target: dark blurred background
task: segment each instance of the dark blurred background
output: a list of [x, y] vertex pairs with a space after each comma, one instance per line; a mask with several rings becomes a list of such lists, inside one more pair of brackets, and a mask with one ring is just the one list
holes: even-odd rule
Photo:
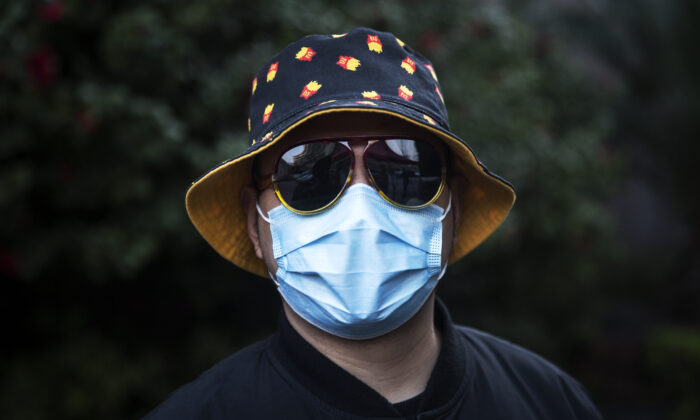
[[449, 269], [438, 290], [458, 322], [480, 328], [540, 353], [582, 381], [608, 419], [700, 419], [700, 205], [696, 188], [699, 150], [700, 2], [693, 0], [384, 1], [64, 0], [46, 1], [4, 0], [0, 5], [0, 307], [3, 343], [0, 347], [0, 416], [4, 419], [138, 419], [179, 386], [238, 349], [273, 332], [280, 304], [271, 282], [240, 271], [214, 253], [190, 225], [184, 207], [184, 191], [201, 173], [246, 148], [247, 101], [252, 74], [283, 46], [309, 33], [341, 33], [359, 25], [390, 31], [433, 61], [442, 85], [453, 129], [470, 143], [482, 161], [515, 184], [520, 196], [508, 220], [483, 246]]

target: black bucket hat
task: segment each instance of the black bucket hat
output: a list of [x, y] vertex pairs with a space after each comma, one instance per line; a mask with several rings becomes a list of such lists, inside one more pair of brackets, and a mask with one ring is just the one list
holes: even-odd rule
[[288, 132], [316, 116], [337, 112], [378, 113], [401, 119], [431, 132], [448, 145], [452, 172], [461, 173], [470, 183], [464, 194], [458, 241], [453, 247], [450, 262], [457, 260], [475, 248], [503, 222], [515, 201], [515, 193], [511, 184], [491, 172], [479, 161], [466, 143], [450, 131], [441, 88], [433, 66], [428, 60], [390, 33], [364, 28], [357, 28], [345, 34], [333, 35], [309, 35], [289, 45], [267, 63], [252, 81], [248, 124], [250, 145], [243, 153], [218, 165], [193, 183], [186, 194], [186, 205], [189, 217], [202, 236], [221, 255], [241, 268], [262, 276], [267, 276], [267, 268], [256, 256], [246, 232], [246, 217], [238, 199], [243, 186], [253, 186], [252, 165], [255, 156], [283, 139]]

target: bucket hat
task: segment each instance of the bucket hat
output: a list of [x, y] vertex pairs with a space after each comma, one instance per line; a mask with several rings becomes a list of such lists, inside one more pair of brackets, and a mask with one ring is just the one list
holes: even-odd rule
[[310, 35], [290, 44], [263, 66], [252, 81], [248, 124], [250, 145], [243, 153], [221, 163], [193, 182], [186, 194], [186, 208], [191, 221], [202, 236], [219, 254], [241, 268], [264, 277], [269, 273], [263, 262], [257, 258], [247, 234], [246, 219], [239, 197], [242, 187], [255, 185], [252, 174], [253, 158], [274, 144], [281, 142], [289, 131], [317, 116], [336, 112], [377, 113], [400, 119], [429, 131], [447, 145], [451, 171], [462, 174], [468, 181], [468, 187], [464, 193], [461, 220], [457, 239], [448, 261], [453, 262], [470, 252], [493, 232], [505, 219], [515, 201], [515, 191], [511, 184], [488, 170], [477, 158], [466, 142], [450, 131], [441, 88], [434, 68], [428, 60], [392, 34], [365, 28], [357, 28], [344, 34], [332, 35]]

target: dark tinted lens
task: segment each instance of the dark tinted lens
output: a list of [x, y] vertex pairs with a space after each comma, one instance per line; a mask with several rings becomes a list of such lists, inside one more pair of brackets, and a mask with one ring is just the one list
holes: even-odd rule
[[342, 144], [335, 142], [315, 142], [296, 146], [285, 152], [279, 159], [275, 176], [275, 180], [281, 196], [288, 205], [296, 210], [303, 211], [309, 211], [318, 210], [333, 201], [344, 187], [352, 164], [351, 151]]
[[442, 178], [442, 159], [437, 149], [431, 144], [419, 141], [407, 139], [391, 139], [372, 143], [365, 153], [364, 159], [368, 169], [377, 187], [389, 198], [399, 204], [412, 207], [426, 204], [435, 196], [439, 189]]

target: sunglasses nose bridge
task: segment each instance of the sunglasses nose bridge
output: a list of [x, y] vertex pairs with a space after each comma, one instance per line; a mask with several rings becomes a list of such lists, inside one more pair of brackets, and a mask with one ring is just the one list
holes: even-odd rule
[[362, 183], [372, 186], [368, 172], [364, 163], [364, 153], [368, 145], [367, 140], [357, 140], [355, 141], [349, 141], [348, 144], [353, 155], [354, 159], [354, 164], [352, 178], [349, 185], [352, 185]]

